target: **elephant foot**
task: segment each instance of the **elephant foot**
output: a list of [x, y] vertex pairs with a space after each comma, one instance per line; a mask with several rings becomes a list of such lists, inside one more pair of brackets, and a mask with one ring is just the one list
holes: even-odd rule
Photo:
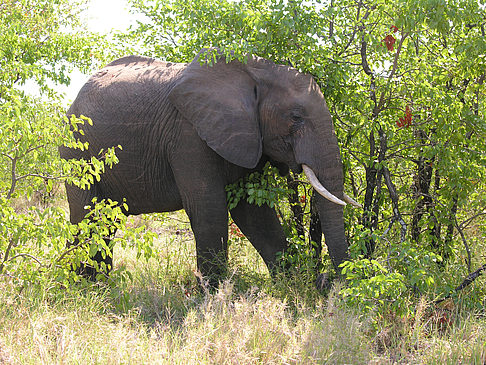
[[75, 269], [76, 274], [90, 281], [95, 282], [96, 280], [97, 271], [93, 266], [82, 263], [81, 262], [80, 266]]
[[100, 271], [91, 265], [85, 264], [86, 263], [81, 263], [79, 267], [78, 267], [74, 270], [77, 275], [82, 277], [89, 281], [94, 282], [99, 281], [97, 280], [101, 277], [97, 274], [100, 274], [102, 278], [103, 277], [108, 278], [110, 270], [106, 272]]
[[317, 276], [315, 284], [318, 291], [322, 292], [329, 291], [331, 288], [333, 283], [333, 279], [329, 273], [321, 273]]
[[92, 258], [96, 262], [98, 263], [97, 267], [100, 267], [100, 263], [104, 263], [105, 270], [98, 269], [92, 265], [85, 262], [81, 262], [79, 266], [74, 270], [76, 274], [90, 281], [95, 282], [99, 279], [104, 277], [106, 279], [108, 278], [113, 266], [113, 260], [111, 256], [107, 255], [103, 256], [99, 250]]

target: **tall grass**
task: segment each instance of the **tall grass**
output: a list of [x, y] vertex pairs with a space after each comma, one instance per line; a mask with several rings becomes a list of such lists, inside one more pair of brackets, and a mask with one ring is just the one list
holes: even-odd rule
[[486, 320], [483, 313], [467, 312], [461, 306], [439, 309], [424, 297], [417, 303], [414, 318], [375, 317], [374, 321], [355, 310], [346, 307], [339, 295], [340, 283], [336, 284], [327, 296], [320, 295], [310, 283], [303, 283], [300, 277], [284, 275], [271, 279], [260, 259], [245, 240], [234, 240], [230, 247], [230, 276], [215, 293], [199, 291], [197, 285], [194, 241], [185, 216], [178, 214], [134, 218], [132, 224], [148, 224], [159, 236], [156, 243], [157, 259], [136, 260], [136, 249], [115, 250], [115, 270], [108, 283], [79, 285], [60, 290], [56, 285], [27, 286], [21, 291], [5, 277], [0, 278], [0, 364], [76, 364], [80, 363], [123, 364], [385, 364], [401, 363], [482, 364], [486, 361]]

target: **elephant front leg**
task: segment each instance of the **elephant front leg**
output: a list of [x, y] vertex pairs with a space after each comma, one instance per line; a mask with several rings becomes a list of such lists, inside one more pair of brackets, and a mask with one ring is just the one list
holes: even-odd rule
[[196, 243], [197, 267], [204, 279], [209, 281], [210, 287], [216, 287], [218, 283], [225, 275], [227, 263], [228, 215], [224, 181], [216, 174], [217, 168], [213, 167], [215, 171], [211, 171], [212, 165], [208, 164], [206, 170], [200, 169], [174, 169], [176, 179], [184, 208], [189, 218]]
[[279, 252], [284, 252], [287, 248], [287, 241], [281, 225], [277, 216], [275, 210], [266, 205], [259, 206], [247, 203], [246, 201], [241, 200], [236, 207], [231, 210], [231, 216], [242, 232], [246, 236], [262, 257], [270, 271], [274, 266]]
[[169, 161], [185, 211], [189, 217], [192, 230], [195, 236], [198, 268], [201, 273], [209, 282], [211, 286], [215, 287], [226, 272], [227, 260], [228, 216], [225, 187], [227, 182], [225, 176], [226, 162], [200, 139], [195, 130], [190, 124], [182, 120], [183, 129], [178, 140], [174, 142], [176, 148], [171, 152]]
[[225, 275], [227, 270], [228, 254], [227, 250], [228, 230], [227, 224], [228, 220], [228, 216], [226, 206], [226, 201], [218, 203], [208, 198], [207, 202], [200, 201], [185, 208], [190, 220], [196, 243], [197, 263], [198, 270], [209, 283], [210, 287], [217, 287], [218, 283]]

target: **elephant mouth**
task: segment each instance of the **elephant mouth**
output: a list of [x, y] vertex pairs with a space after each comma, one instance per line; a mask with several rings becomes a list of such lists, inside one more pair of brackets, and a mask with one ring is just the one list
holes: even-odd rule
[[277, 168], [279, 175], [283, 177], [288, 175], [290, 170], [291, 170], [295, 173], [300, 173], [302, 172], [302, 168], [299, 164], [295, 163], [280, 162], [273, 159], [269, 157], [267, 157], [269, 162], [273, 167]]

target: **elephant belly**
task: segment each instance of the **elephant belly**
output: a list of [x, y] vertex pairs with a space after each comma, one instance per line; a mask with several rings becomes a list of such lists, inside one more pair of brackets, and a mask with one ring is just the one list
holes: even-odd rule
[[182, 201], [172, 173], [169, 168], [161, 170], [148, 168], [142, 164], [129, 164], [120, 159], [119, 164], [113, 167], [113, 169], [106, 172], [99, 183], [103, 196], [120, 202], [125, 201], [129, 208], [129, 214], [137, 214], [174, 211], [182, 209]]

